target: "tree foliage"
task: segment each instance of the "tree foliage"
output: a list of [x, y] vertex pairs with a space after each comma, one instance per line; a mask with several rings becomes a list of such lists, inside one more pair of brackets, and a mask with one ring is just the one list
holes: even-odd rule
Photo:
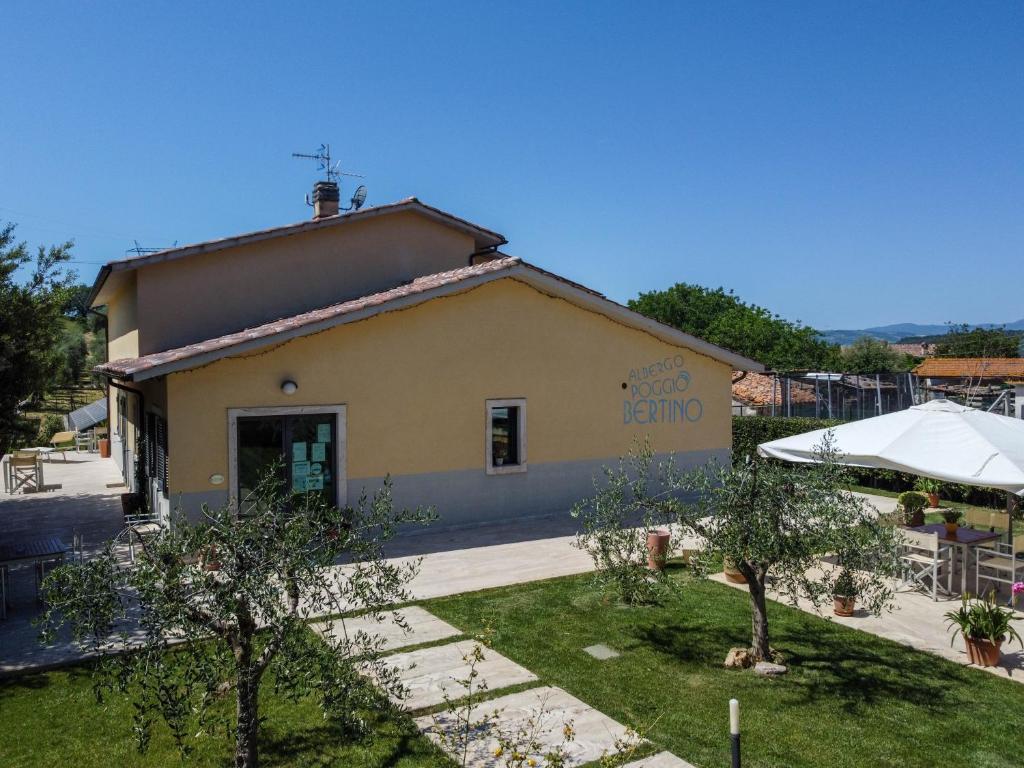
[[[26, 426], [19, 414], [19, 406], [32, 396], [42, 396], [52, 385], [59, 366], [59, 357], [56, 350], [63, 329], [61, 318], [73, 277], [67, 267], [73, 243], [69, 242], [47, 248], [40, 245], [33, 257], [25, 243], [15, 241], [15, 224], [0, 225], [0, 455], [7, 452], [26, 434]], [[27, 280], [18, 280], [23, 267], [29, 270]]]
[[786, 320], [764, 308], [744, 302], [732, 293], [720, 288], [713, 290], [692, 284], [678, 283], [665, 290], [647, 292], [628, 302], [630, 308], [656, 320], [758, 361], [775, 370], [834, 369], [839, 349], [820, 339], [816, 329]]
[[914, 358], [895, 349], [886, 341], [865, 336], [859, 338], [841, 352], [842, 372], [854, 374], [870, 374], [908, 372], [914, 366]]
[[[385, 607], [409, 599], [407, 585], [419, 563], [395, 564], [384, 559], [382, 546], [402, 523], [425, 523], [432, 515], [422, 510], [393, 512], [389, 480], [370, 500], [364, 493], [356, 506], [338, 510], [325, 504], [318, 494], [285, 495], [273, 471], [258, 485], [252, 510], [241, 514], [233, 504], [214, 511], [205, 508], [202, 522], [193, 525], [182, 515], [144, 544], [143, 554], [134, 565], [123, 562], [110, 549], [97, 558], [56, 568], [44, 584], [48, 608], [43, 621], [49, 637], [64, 622], [70, 623], [75, 641], [87, 650], [102, 654], [101, 675], [97, 677], [97, 695], [115, 690], [132, 695], [135, 708], [134, 728], [140, 749], [145, 750], [154, 721], [162, 719], [185, 754], [192, 736], [222, 728], [235, 738], [235, 766], [258, 766], [259, 691], [265, 673], [272, 672], [277, 693], [292, 699], [317, 698], [326, 715], [352, 736], [364, 727], [358, 713], [369, 706], [380, 706], [380, 697], [364, 681], [360, 672], [373, 671], [381, 687], [396, 693], [401, 687], [396, 675], [379, 662], [380, 638], [366, 633], [335, 633], [337, 640], [320, 640], [305, 623], [309, 617], [363, 610], [383, 621]], [[230, 692], [235, 696], [233, 717], [218, 702]]]
[[[850, 481], [835, 449], [831, 432], [818, 447], [815, 464], [794, 465], [757, 457], [734, 465], [713, 464], [683, 473], [669, 465], [664, 482], [671, 496], [663, 505], [681, 526], [696, 533], [705, 543], [703, 557], [719, 556], [732, 562], [747, 580], [752, 616], [752, 656], [757, 660], [771, 659], [769, 625], [766, 600], [769, 587], [795, 604], [802, 598], [817, 606], [837, 595], [836, 580], [853, 578], [862, 607], [879, 614], [891, 601], [891, 580], [898, 570], [899, 539], [895, 528], [878, 520], [867, 503], [847, 490]], [[691, 503], [679, 502], [680, 494], [696, 499]]]
[[994, 328], [973, 328], [964, 324], [958, 326], [950, 325], [948, 333], [937, 341], [935, 352], [938, 357], [964, 357], [987, 358], [1020, 357], [1021, 336], [1007, 331], [1004, 327]]
[[[817, 606], [833, 597], [839, 580], [852, 580], [863, 607], [879, 613], [891, 600], [890, 579], [898, 570], [898, 539], [895, 529], [879, 522], [865, 502], [848, 491], [848, 478], [829, 436], [818, 450], [818, 463], [800, 466], [754, 457], [726, 466], [715, 462], [687, 471], [680, 468], [669, 458], [652, 471], [653, 456], [649, 445], [631, 453], [620, 470], [607, 473], [612, 482], [599, 494], [602, 504], [616, 508], [600, 517], [602, 538], [615, 540], [638, 519], [669, 526], [678, 534], [696, 536], [700, 552], [691, 559], [699, 573], [718, 557], [730, 561], [747, 579], [752, 618], [752, 655], [756, 660], [771, 659], [767, 598], [769, 587], [790, 600], [806, 599]], [[598, 548], [590, 551], [598, 570], [613, 579], [621, 566]], [[632, 478], [623, 494], [621, 478]]]
[[653, 455], [648, 442], [641, 447], [637, 446], [614, 467], [604, 467], [602, 476], [594, 479], [595, 495], [574, 505], [571, 515], [581, 521], [582, 527], [575, 545], [589, 553], [595, 564], [594, 578], [600, 586], [614, 590], [622, 601], [628, 604], [652, 603], [664, 594], [669, 585], [663, 571], [648, 570], [647, 532], [661, 522], [654, 517], [657, 509], [643, 502], [650, 496], [649, 485]]

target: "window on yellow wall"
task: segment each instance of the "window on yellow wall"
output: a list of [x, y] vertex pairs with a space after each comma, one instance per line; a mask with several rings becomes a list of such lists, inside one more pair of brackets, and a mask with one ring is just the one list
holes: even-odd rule
[[506, 474], [526, 471], [526, 400], [521, 398], [486, 400], [485, 465], [488, 474]]

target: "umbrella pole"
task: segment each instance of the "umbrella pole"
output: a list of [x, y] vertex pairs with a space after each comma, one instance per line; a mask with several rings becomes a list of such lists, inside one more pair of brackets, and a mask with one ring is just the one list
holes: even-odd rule
[[1007, 536], [1012, 552], [1013, 538], [1013, 517], [1017, 504], [1016, 496], [1012, 493], [1008, 491], [1006, 493], [1006, 507], [1008, 518]]

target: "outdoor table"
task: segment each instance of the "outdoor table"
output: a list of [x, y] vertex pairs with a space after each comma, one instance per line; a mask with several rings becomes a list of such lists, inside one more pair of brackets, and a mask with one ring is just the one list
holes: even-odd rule
[[967, 574], [969, 563], [969, 554], [971, 549], [998, 539], [1004, 534], [998, 532], [978, 530], [962, 526], [958, 528], [955, 534], [948, 534], [944, 523], [936, 523], [909, 528], [915, 531], [928, 534], [937, 533], [939, 542], [957, 547], [961, 552], [961, 594], [965, 594], [967, 589]]
[[[37, 568], [37, 579], [36, 583], [37, 597], [41, 581], [41, 568], [43, 563], [54, 560], [62, 562], [69, 548], [56, 535], [37, 539], [23, 541], [6, 544], [0, 544], [0, 568], [5, 575], [11, 565], [29, 562], [35, 563]], [[6, 588], [2, 599], [6, 602]], [[2, 613], [6, 618], [6, 604]]]

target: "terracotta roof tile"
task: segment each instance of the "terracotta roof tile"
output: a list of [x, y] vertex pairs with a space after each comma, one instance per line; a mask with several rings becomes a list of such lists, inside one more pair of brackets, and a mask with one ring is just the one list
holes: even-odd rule
[[975, 379], [996, 378], [1013, 378], [1018, 379], [1024, 377], [1024, 358], [930, 358], [925, 360], [913, 370], [920, 377], [939, 378], [971, 378]]
[[[749, 372], [745, 376], [732, 384], [732, 397], [745, 405], [754, 406], [772, 405], [774, 376]], [[815, 398], [813, 386], [791, 380], [790, 398], [792, 403], [815, 403]], [[781, 381], [774, 388], [774, 400], [776, 405], [782, 405], [783, 385]]]

